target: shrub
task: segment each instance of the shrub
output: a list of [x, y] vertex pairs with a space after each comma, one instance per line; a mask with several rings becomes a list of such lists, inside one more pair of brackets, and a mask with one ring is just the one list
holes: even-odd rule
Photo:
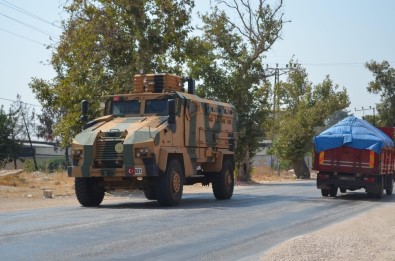
[[[66, 170], [66, 165], [65, 158], [63, 157], [56, 157], [44, 161], [40, 161], [37, 163], [39, 171], [52, 173], [56, 171]], [[29, 159], [25, 160], [24, 169], [26, 172], [31, 172], [35, 171], [34, 167], [34, 163], [33, 160]]]
[[54, 158], [47, 160], [46, 165], [46, 171], [51, 173], [56, 171], [65, 170], [66, 168], [66, 162], [64, 157], [57, 157], [55, 158]]

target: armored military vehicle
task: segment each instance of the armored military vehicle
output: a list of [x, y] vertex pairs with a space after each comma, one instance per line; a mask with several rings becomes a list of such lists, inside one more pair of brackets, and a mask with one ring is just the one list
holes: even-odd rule
[[[230, 104], [201, 98], [194, 94], [195, 81], [168, 74], [142, 74], [134, 76], [134, 93], [105, 96], [103, 116], [87, 122], [87, 101], [82, 102], [82, 119], [85, 123], [84, 130], [75, 137], [72, 143], [72, 166], [68, 166], [68, 175], [75, 178], [75, 190], [78, 201], [84, 206], [96, 206], [101, 204], [105, 192], [120, 189], [142, 189], [148, 200], [157, 200], [160, 205], [177, 205], [182, 200], [183, 186], [198, 183], [208, 186], [211, 182], [215, 198], [220, 200], [232, 198], [234, 183], [234, 169], [235, 165], [234, 154], [236, 143], [236, 131], [237, 115], [234, 107]], [[184, 82], [187, 82], [188, 91], [184, 91]]]

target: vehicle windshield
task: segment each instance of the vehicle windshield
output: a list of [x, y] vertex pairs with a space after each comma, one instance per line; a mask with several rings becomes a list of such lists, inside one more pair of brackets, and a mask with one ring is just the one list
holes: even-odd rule
[[168, 100], [166, 99], [161, 99], [157, 100], [146, 100], [145, 105], [145, 111], [144, 113], [148, 114], [153, 113], [159, 115], [167, 115], [168, 113], [168, 107], [167, 109]]
[[115, 115], [135, 114], [139, 114], [140, 112], [140, 102], [137, 100], [125, 100], [121, 101], [113, 101], [112, 104], [112, 114]]

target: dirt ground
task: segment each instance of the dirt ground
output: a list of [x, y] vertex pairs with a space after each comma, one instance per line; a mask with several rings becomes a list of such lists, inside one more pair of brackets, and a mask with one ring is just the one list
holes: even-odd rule
[[[37, 172], [29, 173], [19, 170], [10, 171], [0, 170], [0, 212], [24, 210], [49, 207], [73, 205], [80, 206], [76, 198], [74, 188], [74, 179], [68, 177], [66, 172], [48, 173]], [[142, 196], [142, 191], [124, 193], [120, 192], [110, 194], [106, 193], [105, 198], [106, 202], [125, 200], [125, 194], [129, 196], [133, 194]], [[192, 186], [184, 186], [184, 193], [192, 193], [198, 191], [211, 191], [211, 187], [205, 187], [197, 184]], [[44, 197], [49, 195], [52, 197]]]
[[[395, 231], [392, 227], [395, 211], [395, 204], [388, 207], [376, 209], [361, 215], [351, 220], [345, 221], [318, 231], [295, 238], [276, 246], [263, 256], [260, 260], [293, 260], [297, 261], [314, 260], [395, 260]], [[13, 171], [2, 171], [0, 173], [0, 212], [24, 210], [60, 206], [80, 206], [74, 194], [74, 182], [72, 178], [67, 177], [67, 173], [61, 172], [49, 174], [40, 172], [26, 173], [21, 170]], [[277, 173], [266, 169], [256, 169], [252, 176], [253, 181], [245, 183], [239, 183], [235, 185], [247, 185], [251, 183], [278, 182], [295, 180], [295, 176], [290, 172]], [[187, 193], [211, 191], [211, 187], [203, 187], [199, 185], [185, 187], [183, 192]], [[106, 202], [126, 200], [122, 197], [106, 194], [105, 198]], [[52, 191], [52, 198], [44, 198], [44, 191]]]
[[[79, 205], [74, 193], [74, 179], [68, 177], [66, 172], [47, 173], [37, 172], [28, 173], [21, 170], [0, 170], [0, 212], [39, 208], [56, 206], [73, 205]], [[235, 185], [247, 185], [255, 182], [259, 183], [264, 182], [294, 180], [293, 173], [283, 172], [279, 175], [267, 168], [256, 168], [253, 174], [253, 180], [249, 182], [238, 183]], [[198, 191], [205, 192], [212, 192], [211, 187], [203, 187], [199, 184], [184, 187], [184, 193], [193, 193]], [[119, 200], [125, 200], [122, 197], [106, 193], [105, 197], [106, 203], [110, 200], [114, 201]], [[44, 191], [48, 191], [53, 194], [51, 198], [44, 197]]]

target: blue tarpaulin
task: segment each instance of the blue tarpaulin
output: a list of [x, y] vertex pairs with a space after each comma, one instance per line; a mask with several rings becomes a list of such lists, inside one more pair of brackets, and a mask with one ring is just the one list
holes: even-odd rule
[[349, 116], [323, 132], [314, 138], [315, 150], [318, 153], [322, 151], [337, 148], [342, 146], [346, 146], [358, 149], [364, 149], [371, 150], [379, 154], [384, 147], [394, 147], [394, 142], [386, 134], [369, 123], [353, 116]]

